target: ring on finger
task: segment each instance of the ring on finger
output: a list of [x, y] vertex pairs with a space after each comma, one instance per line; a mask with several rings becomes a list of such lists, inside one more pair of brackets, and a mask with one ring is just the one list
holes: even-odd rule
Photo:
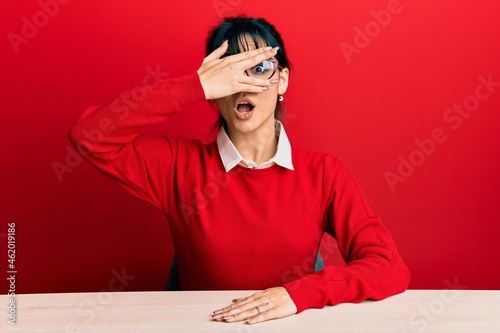
[[233, 319], [231, 320], [236, 320], [236, 315], [232, 315], [230, 316], [226, 316], [222, 317], [222, 320], [226, 321], [231, 318]]

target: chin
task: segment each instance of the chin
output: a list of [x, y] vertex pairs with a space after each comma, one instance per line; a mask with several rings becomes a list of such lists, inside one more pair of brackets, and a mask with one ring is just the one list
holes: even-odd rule
[[237, 120], [233, 122], [232, 121], [231, 127], [238, 131], [238, 132], [245, 133], [250, 133], [258, 129], [262, 124], [262, 122], [257, 122], [250, 120], [243, 121]]

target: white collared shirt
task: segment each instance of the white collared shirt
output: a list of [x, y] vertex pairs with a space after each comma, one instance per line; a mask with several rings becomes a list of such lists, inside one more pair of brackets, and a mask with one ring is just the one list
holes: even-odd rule
[[245, 160], [240, 154], [230, 139], [223, 126], [220, 128], [217, 139], [218, 150], [226, 172], [228, 172], [237, 165], [241, 163], [247, 167], [256, 169], [265, 168], [275, 164], [277, 164], [287, 169], [294, 170], [292, 162], [291, 150], [291, 146], [282, 124], [279, 120], [275, 120], [275, 129], [278, 140], [277, 149], [275, 155], [270, 159], [258, 165], [253, 161]]

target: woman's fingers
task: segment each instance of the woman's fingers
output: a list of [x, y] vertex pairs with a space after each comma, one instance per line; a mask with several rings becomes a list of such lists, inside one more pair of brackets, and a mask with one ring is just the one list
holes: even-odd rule
[[257, 65], [264, 61], [273, 57], [278, 53], [279, 47], [275, 47], [264, 51], [265, 52], [258, 53], [255, 55], [250, 54], [247, 58], [240, 61], [241, 67], [245, 70]]
[[243, 308], [238, 308], [238, 311], [234, 311], [229, 313], [222, 317], [222, 320], [228, 322], [247, 321], [254, 318], [259, 317], [259, 320], [262, 321], [272, 319], [272, 313], [268, 313], [275, 308], [275, 305], [271, 303], [264, 303], [260, 304], [255, 302]]
[[226, 40], [216, 49], [206, 57], [205, 58], [203, 62], [204, 63], [218, 59], [223, 55], [225, 54], [228, 48], [228, 41]]
[[279, 79], [261, 79], [248, 76], [243, 74], [244, 75], [239, 76], [238, 78], [238, 82], [242, 84], [244, 84], [256, 86], [271, 86], [277, 83], [279, 83]]
[[279, 80], [275, 79], [270, 80], [266, 79], [259, 79], [243, 75], [238, 79], [239, 82], [235, 88], [240, 92], [251, 92], [256, 93], [266, 91], [272, 86], [279, 82]]
[[223, 59], [218, 59], [227, 51], [228, 43], [226, 42], [204, 59], [203, 63], [197, 72], [200, 78], [201, 84], [207, 99], [215, 99], [241, 92], [259, 93], [268, 90], [270, 86], [278, 82], [275, 80], [267, 80], [250, 77], [245, 74], [245, 70], [260, 63], [266, 59], [273, 57], [279, 48], [266, 47], [229, 56]]
[[230, 305], [221, 309], [214, 311], [213, 318], [218, 321], [226, 321], [231, 322], [244, 320], [249, 317], [253, 316], [258, 315], [257, 306], [261, 306], [260, 301], [260, 292], [249, 297], [237, 300]]
[[268, 46], [252, 50], [243, 52], [232, 55], [225, 58], [225, 60], [235, 63], [237, 62], [241, 62], [243, 66], [242, 68], [245, 69], [252, 67], [258, 64], [267, 59], [269, 59], [275, 56], [279, 49], [279, 47], [274, 47]]
[[244, 74], [240, 74], [230, 73], [226, 75], [220, 72], [209, 74], [203, 72], [200, 76], [200, 80], [206, 95], [207, 99], [214, 99], [227, 96], [232, 94], [241, 92], [256, 93], [260, 93], [269, 90], [269, 87], [277, 84], [280, 81], [276, 79], [269, 80], [265, 79], [259, 79], [247, 76]]
[[268, 289], [245, 298], [235, 299], [232, 304], [224, 308], [214, 311], [213, 318], [217, 321], [233, 322], [242, 321], [252, 324], [268, 320], [286, 317], [296, 313], [297, 309], [294, 303], [285, 288], [281, 287], [277, 287]]

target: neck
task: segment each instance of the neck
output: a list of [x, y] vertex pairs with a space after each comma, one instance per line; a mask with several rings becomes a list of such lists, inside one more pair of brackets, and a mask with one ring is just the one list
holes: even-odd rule
[[244, 133], [234, 130], [228, 129], [228, 134], [233, 144], [244, 159], [253, 161], [258, 164], [260, 164], [272, 158], [276, 154], [278, 140], [275, 129], [274, 120], [253, 131]]

